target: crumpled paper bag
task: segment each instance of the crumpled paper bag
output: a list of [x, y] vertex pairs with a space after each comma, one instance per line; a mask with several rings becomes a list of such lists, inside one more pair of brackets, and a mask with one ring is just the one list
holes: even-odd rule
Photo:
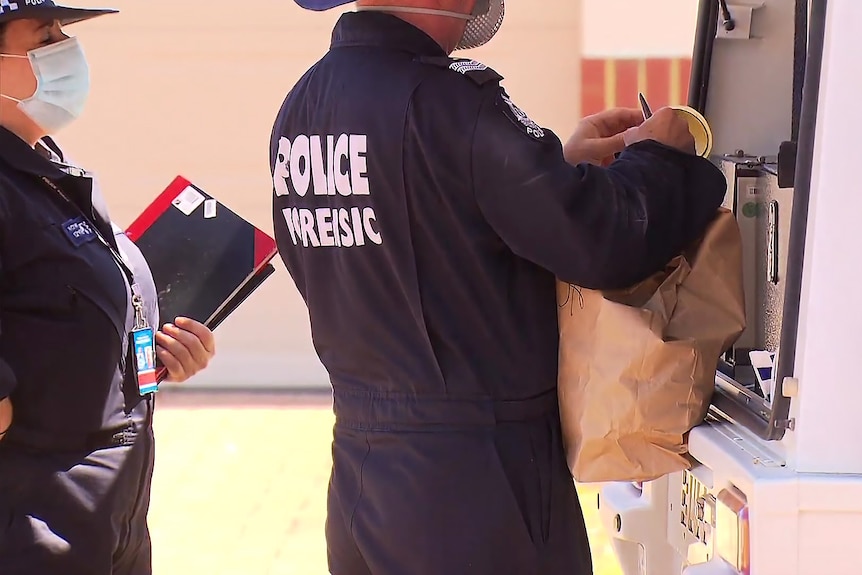
[[691, 467], [686, 455], [688, 432], [705, 418], [714, 388], [715, 372], [720, 355], [731, 346], [745, 328], [745, 307], [742, 274], [742, 246], [738, 225], [732, 213], [722, 209], [699, 243], [669, 263], [663, 271], [626, 290], [605, 292], [590, 290], [558, 282], [558, 310], [560, 337], [558, 393], [567, 460], [573, 477], [577, 482], [647, 481]]

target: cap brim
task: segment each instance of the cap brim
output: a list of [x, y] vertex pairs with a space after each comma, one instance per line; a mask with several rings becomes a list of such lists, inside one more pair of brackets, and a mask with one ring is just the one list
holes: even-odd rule
[[305, 9], [317, 11], [323, 11], [348, 4], [356, 0], [294, 0], [298, 5]]
[[87, 20], [105, 15], [118, 13], [119, 11], [115, 9], [88, 9], [78, 8], [58, 7], [52, 10], [57, 10], [56, 19], [60, 21], [61, 25], [67, 25]]
[[59, 21], [63, 26], [87, 20], [104, 15], [118, 13], [120, 10], [112, 9], [92, 9], [57, 6], [38, 10], [23, 10], [19, 12], [7, 12], [0, 16], [0, 22], [18, 19], [38, 18], [41, 19], [54, 19]]

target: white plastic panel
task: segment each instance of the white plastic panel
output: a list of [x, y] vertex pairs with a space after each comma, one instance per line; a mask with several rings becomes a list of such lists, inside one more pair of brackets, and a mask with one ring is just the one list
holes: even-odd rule
[[808, 226], [797, 354], [798, 396], [791, 405], [796, 419], [794, 464], [799, 471], [826, 473], [862, 473], [862, 442], [859, 437], [859, 413], [862, 408], [862, 387], [856, 361], [862, 349], [862, 307], [858, 302], [862, 277], [859, 255], [862, 203], [859, 164], [859, 138], [862, 131], [862, 109], [859, 105], [859, 95], [862, 91], [859, 56], [862, 51], [862, 3], [857, 0], [828, 0], [827, 22]]
[[[739, 436], [726, 425], [704, 425], [693, 431], [690, 444], [692, 455], [713, 471], [715, 494], [725, 486], [734, 485], [747, 496], [750, 517], [751, 573], [755, 575], [813, 575], [823, 573], [834, 575], [856, 575], [860, 572], [857, 554], [858, 533], [862, 532], [862, 475], [850, 475], [797, 473], [789, 468], [764, 465], [760, 457], [751, 455], [754, 450], [742, 448], [735, 435], [744, 442], [760, 443], [755, 438]], [[761, 443], [761, 449], [767, 452], [769, 445]], [[776, 453], [772, 461], [781, 460]]]

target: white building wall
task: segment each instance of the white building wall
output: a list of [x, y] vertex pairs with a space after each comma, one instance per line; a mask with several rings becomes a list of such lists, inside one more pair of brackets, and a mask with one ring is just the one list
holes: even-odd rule
[[691, 55], [697, 14], [698, 0], [583, 0], [583, 19], [586, 24], [583, 31], [583, 56], [589, 58], [672, 58]]
[[[182, 174], [267, 231], [271, 231], [268, 144], [272, 122], [284, 96], [301, 74], [327, 49], [330, 31], [340, 12], [312, 13], [299, 9], [291, 0], [256, 0], [252, 3], [221, 0], [112, 0], [122, 12], [69, 28], [83, 40], [92, 67], [93, 95], [83, 118], [58, 138], [72, 155], [99, 174], [115, 220], [124, 227], [178, 174]], [[678, 23], [656, 32], [654, 24], [692, 20], [694, 0], [510, 0], [505, 25], [490, 45], [459, 55], [474, 57], [499, 70], [512, 97], [533, 119], [566, 137], [579, 117], [581, 54], [602, 55], [636, 53], [641, 45], [656, 54], [690, 52], [690, 31]], [[211, 369], [196, 378], [192, 385], [327, 386], [327, 378], [313, 351], [305, 306], [279, 261], [276, 274], [217, 331], [219, 353]], [[104, 6], [103, 0], [76, 0], [78, 6]]]

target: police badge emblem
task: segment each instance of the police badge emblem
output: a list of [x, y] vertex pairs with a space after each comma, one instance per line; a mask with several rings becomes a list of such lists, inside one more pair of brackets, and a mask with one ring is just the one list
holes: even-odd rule
[[527, 135], [535, 139], [540, 140], [544, 138], [546, 131], [530, 118], [515, 104], [504, 90], [501, 90], [501, 98], [506, 105], [503, 110], [506, 115], [521, 128], [525, 129]]

